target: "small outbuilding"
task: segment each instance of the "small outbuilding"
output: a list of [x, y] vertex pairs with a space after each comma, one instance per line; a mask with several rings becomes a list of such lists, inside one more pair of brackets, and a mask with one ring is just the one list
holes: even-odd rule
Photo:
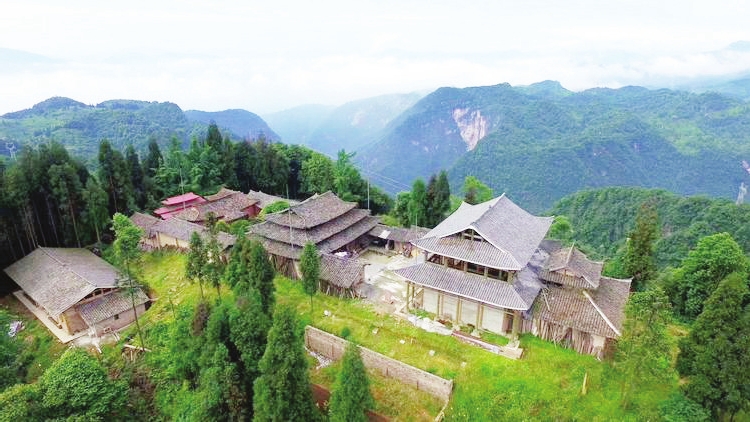
[[[139, 287], [128, 292], [119, 287], [118, 281], [122, 278], [116, 268], [86, 249], [70, 248], [53, 248], [39, 247], [30, 254], [5, 269], [6, 274], [22, 289], [14, 294], [34, 314], [63, 342], [68, 342], [80, 334], [90, 333], [96, 336], [125, 327], [146, 310], [149, 298]], [[135, 301], [135, 315], [132, 309]]]

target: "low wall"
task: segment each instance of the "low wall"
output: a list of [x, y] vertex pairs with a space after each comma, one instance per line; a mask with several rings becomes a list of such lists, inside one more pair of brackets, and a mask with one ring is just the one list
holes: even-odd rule
[[[361, 354], [364, 365], [369, 369], [375, 369], [385, 376], [396, 379], [405, 384], [411, 385], [436, 397], [447, 402], [452, 394], [453, 380], [447, 380], [360, 346]], [[346, 340], [310, 326], [305, 328], [305, 344], [308, 349], [334, 360], [339, 360], [343, 355], [347, 344]]]

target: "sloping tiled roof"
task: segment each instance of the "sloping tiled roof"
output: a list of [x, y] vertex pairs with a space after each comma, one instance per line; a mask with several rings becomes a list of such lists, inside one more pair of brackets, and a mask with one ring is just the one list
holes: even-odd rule
[[51, 248], [39, 247], [30, 254], [5, 269], [6, 273], [23, 289], [25, 293], [46, 310], [48, 314], [55, 318], [98, 288], [114, 288], [117, 284], [118, 272], [116, 268], [102, 259], [85, 249], [67, 248]]
[[258, 201], [258, 206], [262, 209], [275, 202], [280, 201], [285, 201], [290, 204], [290, 206], [294, 205], [299, 204], [299, 201], [288, 199], [264, 193], [265, 192], [250, 190], [247, 195], [250, 198]]
[[[76, 307], [85, 322], [90, 326], [119, 314], [125, 311], [132, 309], [132, 300], [129, 294], [123, 289], [119, 289]], [[149, 299], [146, 295], [140, 288], [135, 288], [134, 293], [136, 306], [140, 305], [149, 301]]]
[[204, 197], [207, 201], [211, 202], [216, 201], [225, 197], [230, 196], [236, 194], [242, 194], [242, 192], [238, 191], [231, 190], [224, 187], [221, 187], [219, 191], [212, 195], [207, 195]]
[[512, 283], [488, 278], [483, 276], [465, 272], [429, 262], [425, 262], [393, 271], [397, 274], [416, 284], [494, 306], [508, 309], [521, 310], [527, 310], [532, 306], [534, 298], [522, 297]]
[[422, 237], [428, 233], [430, 229], [417, 226], [413, 226], [409, 228], [395, 227], [388, 226], [381, 224], [379, 224], [369, 232], [370, 235], [384, 239], [391, 240], [398, 242], [409, 242], [414, 241]]
[[[299, 231], [292, 229], [291, 242], [289, 235], [289, 228], [281, 228], [273, 223], [267, 221], [248, 228], [248, 235], [257, 237], [269, 253], [297, 260], [300, 256], [303, 245], [308, 241], [312, 241], [312, 236], [306, 236], [304, 231]], [[330, 253], [342, 247], [370, 231], [379, 221], [377, 217], [368, 215], [348, 227], [331, 222], [341, 231], [334, 232], [331, 236], [316, 244], [319, 253]], [[275, 237], [266, 237], [263, 233], [272, 233]]]
[[[157, 233], [162, 233], [177, 239], [189, 242], [193, 232], [197, 232], [206, 239], [209, 233], [207, 228], [199, 224], [193, 223], [177, 218], [172, 218], [168, 220], [159, 220], [150, 226], [149, 230], [145, 234], [149, 237], [154, 237]], [[217, 239], [224, 249], [235, 244], [236, 236], [220, 231], [217, 235]], [[141, 221], [142, 217], [137, 217], [133, 222], [137, 225], [136, 221]]]
[[352, 209], [344, 215], [309, 229], [292, 228], [274, 223], [269, 221], [255, 225], [251, 228], [253, 233], [267, 238], [301, 246], [308, 242], [312, 242], [317, 244], [325, 240], [369, 216], [369, 211], [360, 209]]
[[[599, 285], [603, 263], [589, 260], [584, 254], [571, 245], [570, 247], [557, 250], [551, 254], [545, 269], [547, 270], [542, 276], [543, 279], [580, 288], [596, 289]], [[574, 273], [575, 276], [566, 277], [563, 273]]]
[[424, 250], [441, 255], [490, 267], [506, 270], [518, 271], [523, 267], [506, 251], [497, 248], [488, 242], [465, 239], [458, 236], [447, 236], [445, 237], [427, 237], [411, 242], [416, 246]]
[[356, 258], [344, 258], [329, 254], [321, 254], [321, 269], [320, 278], [334, 285], [342, 288], [349, 289], [355, 285], [363, 281], [364, 273], [364, 263]]
[[151, 231], [154, 225], [155, 225], [161, 221], [164, 221], [159, 218], [149, 215], [138, 212], [135, 212], [130, 218], [133, 223], [134, 224], [142, 229], [147, 236], [150, 236]]
[[171, 206], [186, 203], [201, 202], [206, 201], [202, 197], [192, 192], [189, 192], [184, 194], [170, 197], [162, 201], [162, 204], [166, 206]]
[[295, 228], [306, 229], [314, 227], [332, 220], [348, 212], [356, 207], [356, 203], [343, 201], [330, 191], [323, 194], [314, 196], [300, 203], [280, 212], [267, 215], [265, 220], [281, 225]]
[[[465, 230], [472, 229], [499, 251], [493, 254], [487, 251], [482, 251], [486, 259], [498, 260], [498, 264], [484, 263], [489, 267], [520, 271], [527, 263], [545, 236], [552, 222], [553, 217], [538, 217], [530, 214], [503, 195], [502, 196], [477, 205], [462, 204], [457, 211], [452, 214], [418, 241], [412, 242], [417, 246], [431, 252], [449, 256], [456, 254], [465, 254], [467, 246], [462, 243], [438, 243], [436, 239], [459, 234]], [[450, 252], [451, 247], [455, 247], [456, 252]], [[430, 247], [440, 247], [433, 251]], [[474, 262], [473, 258], [468, 260]]]
[[218, 199], [212, 200], [199, 204], [190, 206], [184, 210], [182, 210], [172, 213], [173, 217], [179, 218], [187, 221], [196, 222], [206, 221], [209, 213], [213, 213], [217, 218], [227, 222], [231, 222], [246, 216], [244, 211], [258, 201], [250, 198], [246, 195], [240, 192], [233, 191], [221, 188], [223, 190], [213, 196], [219, 196]]
[[615, 338], [619, 336], [624, 316], [624, 308], [628, 298], [630, 281], [602, 277], [598, 290], [590, 292], [584, 289], [561, 287], [548, 287], [545, 292], [539, 295], [534, 306], [534, 316], [553, 323], [609, 338]]

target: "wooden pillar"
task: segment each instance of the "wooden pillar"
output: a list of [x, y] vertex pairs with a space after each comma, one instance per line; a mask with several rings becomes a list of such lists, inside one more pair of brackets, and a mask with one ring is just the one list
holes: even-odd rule
[[459, 325], [461, 325], [461, 316], [462, 304], [462, 300], [459, 296], [455, 299], [457, 300], [456, 316], [456, 323]]
[[406, 308], [407, 314], [410, 310], [411, 292], [413, 289], [412, 285], [411, 283], [407, 283], [406, 288], [407, 286], [406, 297]]
[[478, 331], [480, 329], [481, 325], [483, 308], [484, 308], [483, 304], [479, 303], [477, 303], [477, 311], [475, 327]]
[[468, 261], [464, 261], [463, 264], [463, 271], [466, 272], [467, 272], [468, 268]]
[[485, 265], [484, 270], [484, 277], [486, 278], [488, 277], [488, 273], [489, 267], [486, 267]]
[[514, 310], [513, 313], [512, 337], [512, 338], [517, 340], [519, 335], [521, 320], [521, 314], [519, 310]]
[[444, 313], [443, 310], [443, 294], [442, 292], [438, 292], [437, 297], [437, 310], [438, 316], [441, 320]]

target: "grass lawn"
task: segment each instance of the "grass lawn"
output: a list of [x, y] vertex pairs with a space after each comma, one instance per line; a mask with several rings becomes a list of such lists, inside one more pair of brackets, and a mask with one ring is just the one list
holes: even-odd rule
[[[658, 404], [677, 389], [676, 382], [660, 385], [640, 384], [630, 409], [620, 407], [620, 383], [610, 365], [530, 336], [523, 336], [520, 343], [526, 350], [523, 360], [515, 361], [460, 342], [455, 338], [426, 332], [413, 326], [408, 322], [377, 311], [367, 302], [354, 299], [341, 299], [320, 294], [313, 296], [314, 315], [311, 316], [309, 296], [305, 295], [300, 284], [277, 276], [277, 302], [296, 307], [301, 322], [338, 335], [346, 328], [350, 333], [350, 337], [366, 347], [442, 377], [454, 380], [454, 392], [446, 411], [446, 420], [658, 420]], [[159, 299], [144, 316], [144, 328], [159, 321], [167, 322], [173, 318], [169, 298], [173, 304], [195, 305], [200, 297], [198, 286], [184, 279], [185, 255], [173, 253], [153, 253], [146, 255], [143, 268], [144, 279]], [[372, 376], [373, 393], [379, 404], [376, 411], [397, 420], [431, 420], [443, 406], [422, 393], [377, 376]], [[339, 367], [335, 364], [319, 370], [311, 369], [311, 376], [314, 382], [330, 387], [334, 381]], [[210, 300], [216, 297], [216, 289], [206, 288], [205, 293]], [[583, 377], [587, 378], [587, 394], [582, 394]], [[330, 316], [323, 316], [324, 310], [330, 311]], [[231, 293], [223, 290], [222, 295]]]

